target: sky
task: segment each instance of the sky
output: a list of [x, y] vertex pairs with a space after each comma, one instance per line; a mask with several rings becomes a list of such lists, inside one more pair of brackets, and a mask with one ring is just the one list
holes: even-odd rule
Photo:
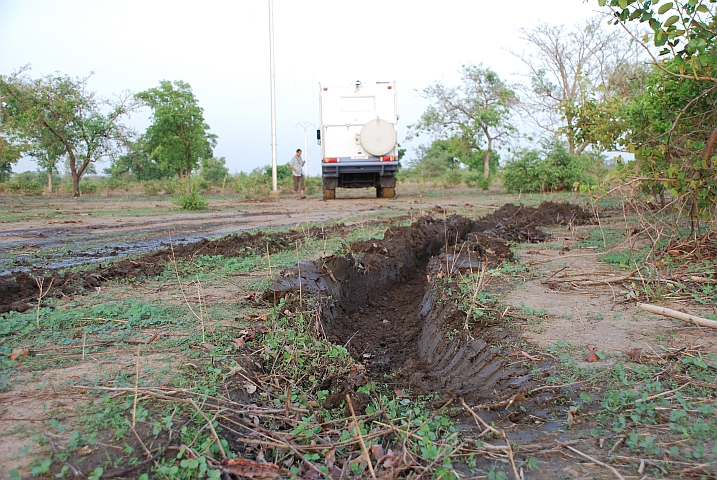
[[[214, 156], [225, 157], [230, 173], [271, 165], [271, 137], [269, 0], [205, 1], [165, 0], [0, 0], [0, 74], [7, 75], [29, 63], [33, 78], [56, 73], [85, 77], [92, 72], [88, 86], [106, 98], [125, 90], [136, 92], [157, 86], [161, 80], [184, 80], [191, 85], [213, 134], [219, 136]], [[517, 29], [534, 27], [539, 21], [570, 26], [598, 13], [597, 0], [445, 0], [427, 3], [404, 0], [273, 0], [278, 164], [287, 163], [298, 147], [305, 151], [309, 174], [318, 174], [319, 149], [314, 134], [319, 122], [318, 101], [319, 85], [344, 85], [356, 82], [395, 81], [398, 89], [399, 143], [408, 148], [407, 161], [416, 147], [430, 139], [406, 140], [407, 127], [418, 120], [428, 104], [416, 92], [436, 81], [457, 85], [461, 65], [482, 63], [507, 80], [515, 80], [526, 68], [509, 51], [521, 52], [527, 48]], [[150, 110], [145, 108], [125, 121], [141, 132], [149, 125]], [[35, 164], [22, 159], [14, 171], [35, 170]], [[308, 122], [305, 150], [303, 122]], [[98, 172], [108, 166], [107, 162], [98, 164]]]

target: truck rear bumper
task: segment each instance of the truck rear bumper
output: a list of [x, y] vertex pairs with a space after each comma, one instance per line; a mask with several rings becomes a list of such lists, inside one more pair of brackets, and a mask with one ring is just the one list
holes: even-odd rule
[[342, 163], [326, 163], [322, 164], [322, 177], [338, 177], [342, 174], [377, 174], [380, 176], [394, 176], [398, 169], [398, 162], [362, 162], [349, 161]]

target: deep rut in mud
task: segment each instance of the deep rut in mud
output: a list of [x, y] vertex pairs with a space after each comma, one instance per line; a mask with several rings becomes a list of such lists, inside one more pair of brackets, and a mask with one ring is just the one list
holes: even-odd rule
[[[539, 229], [536, 220], [542, 220], [545, 225], [589, 222], [591, 216], [575, 205], [547, 203], [535, 208], [509, 205], [476, 222], [457, 215], [443, 221], [425, 217], [408, 227], [388, 229], [383, 239], [351, 244], [351, 256], [325, 258], [286, 270], [266, 292], [266, 298], [275, 300], [296, 294], [300, 289], [320, 305], [322, 324], [328, 339], [337, 344], [345, 345], [356, 361], [363, 365], [368, 375], [382, 382], [408, 388], [415, 393], [440, 393], [476, 402], [508, 396], [529, 387], [530, 375], [523, 363], [509, 358], [507, 348], [513, 334], [508, 326], [496, 319], [487, 318], [485, 322], [464, 329], [466, 314], [451, 298], [447, 298], [442, 285], [449, 279], [512, 259], [508, 241], [543, 241], [550, 237]], [[332, 389], [347, 389], [341, 382], [332, 382]]]
[[427, 286], [425, 277], [417, 275], [394, 288], [388, 288], [383, 294], [379, 292], [367, 301], [365, 306], [341, 319], [343, 326], [329, 338], [334, 342], [345, 345], [354, 358], [361, 359], [369, 374], [375, 376], [389, 376], [398, 364], [399, 365], [413, 353], [420, 333], [419, 311]]

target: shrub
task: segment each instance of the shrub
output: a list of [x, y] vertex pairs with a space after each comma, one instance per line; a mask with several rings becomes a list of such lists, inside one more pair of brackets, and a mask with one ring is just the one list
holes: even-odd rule
[[145, 182], [144, 186], [144, 191], [145, 195], [150, 196], [155, 196], [159, 195], [160, 191], [162, 191], [161, 186], [158, 182], [154, 181], [149, 181], [151, 182]]
[[81, 194], [85, 195], [86, 194], [93, 194], [97, 193], [98, 189], [98, 186], [93, 182], [89, 180], [82, 180], [79, 185], [79, 189]]
[[43, 195], [45, 188], [45, 186], [39, 182], [34, 180], [29, 180], [21, 179], [16, 182], [10, 182], [6, 184], [7, 190], [14, 193], [32, 195]]
[[601, 180], [606, 171], [601, 154], [586, 153], [580, 156], [569, 153], [564, 142], [556, 138], [541, 143], [541, 149], [529, 148], [518, 150], [514, 156], [505, 166], [502, 171], [503, 185], [510, 192], [537, 192], [571, 190], [576, 182], [584, 184], [594, 184]]
[[226, 159], [223, 157], [217, 158], [213, 157], [202, 160], [202, 167], [200, 172], [201, 178], [209, 184], [216, 186], [222, 184], [227, 180], [228, 174], [228, 170], [226, 167]]
[[268, 177], [266, 174], [266, 169], [262, 168], [257, 168], [248, 173], [249, 174], [242, 172], [235, 176], [234, 181], [234, 189], [239, 193], [243, 195], [247, 198], [256, 198], [262, 196], [267, 196], [269, 191], [271, 190], [271, 168], [268, 169]]
[[178, 197], [176, 201], [182, 209], [189, 210], [201, 210], [207, 207], [209, 202], [196, 190], [192, 189], [191, 191], [183, 194]]

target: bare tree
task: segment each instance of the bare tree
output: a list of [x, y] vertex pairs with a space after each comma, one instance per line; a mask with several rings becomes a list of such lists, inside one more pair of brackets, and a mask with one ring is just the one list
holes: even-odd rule
[[569, 153], [581, 154], [592, 142], [581, 133], [583, 129], [581, 111], [585, 105], [591, 102], [604, 102], [614, 91], [613, 86], [619, 89], [624, 86], [626, 76], [639, 61], [642, 52], [632, 37], [626, 34], [618, 34], [613, 30], [609, 32], [602, 27], [604, 16], [600, 15], [569, 28], [564, 25], [552, 25], [544, 22], [531, 29], [520, 29], [523, 38], [529, 45], [529, 49], [520, 53], [511, 52], [527, 66], [529, 82], [518, 87], [521, 100], [520, 108], [529, 120], [542, 130], [554, 135], [563, 135], [567, 138]]

